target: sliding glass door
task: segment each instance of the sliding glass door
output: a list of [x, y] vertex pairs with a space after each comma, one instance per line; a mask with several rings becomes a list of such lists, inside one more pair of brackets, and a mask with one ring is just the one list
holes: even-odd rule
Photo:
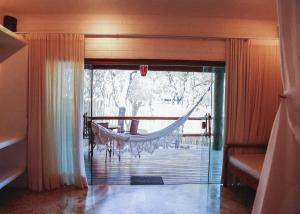
[[151, 154], [142, 154], [141, 158], [135, 158], [125, 153], [120, 161], [111, 157], [108, 162], [103, 162], [104, 155], [99, 152], [95, 158], [94, 162], [98, 160], [98, 177], [94, 178], [94, 183], [107, 182], [111, 184], [127, 184], [130, 175], [142, 175], [149, 174], [162, 176], [166, 184], [199, 183], [220, 183], [222, 160], [223, 136], [224, 100], [224, 67], [202, 66], [194, 70], [181, 71], [176, 68], [173, 72], [170, 65], [167, 70], [160, 69], [148, 70], [146, 76], [142, 76], [139, 69], [131, 69], [115, 66], [111, 69], [104, 65], [103, 68], [85, 69], [84, 108], [88, 115], [98, 118], [98, 122], [105, 122], [112, 126], [121, 126], [121, 131], [129, 131], [132, 119], [139, 119], [138, 133], [148, 133], [159, 130], [167, 126], [177, 118], [183, 116], [203, 95], [203, 100], [184, 126], [181, 141], [180, 147], [173, 151], [160, 149]]

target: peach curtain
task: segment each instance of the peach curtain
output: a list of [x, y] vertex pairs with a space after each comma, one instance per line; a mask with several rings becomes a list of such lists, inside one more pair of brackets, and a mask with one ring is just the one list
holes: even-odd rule
[[248, 41], [240, 39], [228, 39], [226, 46], [226, 87], [225, 94], [226, 92], [225, 101], [225, 142], [236, 142], [241, 143], [244, 139], [244, 130], [244, 126], [245, 120], [244, 118], [245, 114], [246, 90], [245, 91], [247, 80], [247, 69], [248, 47]]
[[279, 94], [281, 94], [282, 89], [280, 75], [280, 63], [279, 50], [277, 41], [258, 40], [230, 39], [227, 41], [226, 80], [226, 109], [225, 140], [226, 143], [267, 143], [279, 103]]
[[300, 103], [300, 14], [300, 2], [297, 0], [277, 0], [281, 49], [282, 63], [282, 73], [285, 99], [282, 99], [273, 127], [262, 171], [252, 212], [254, 214], [279, 214], [284, 213], [295, 214], [300, 213], [300, 205], [299, 201], [300, 193]]
[[84, 35], [62, 34], [54, 34], [32, 33], [25, 36], [28, 41], [29, 51], [29, 67], [28, 124], [28, 171], [29, 189], [37, 191], [56, 189], [63, 185], [69, 185], [74, 184], [79, 187], [86, 187], [82, 142], [82, 123], [81, 119], [82, 111], [82, 78], [84, 66]]

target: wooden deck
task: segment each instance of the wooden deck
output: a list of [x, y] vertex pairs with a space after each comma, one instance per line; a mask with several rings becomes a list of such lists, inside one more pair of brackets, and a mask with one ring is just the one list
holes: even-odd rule
[[91, 184], [91, 165], [93, 168], [93, 184], [125, 185], [130, 184], [130, 176], [135, 175], [145, 176], [149, 175], [154, 176], [162, 176], [165, 184], [197, 184], [220, 183], [221, 175], [223, 151], [217, 151], [209, 150], [209, 146], [206, 144], [202, 144], [198, 145], [184, 145], [185, 148], [175, 149], [161, 149], [157, 150], [152, 154], [142, 153], [140, 158], [131, 156], [129, 153], [123, 153], [120, 162], [116, 155], [105, 161], [105, 151], [95, 151], [92, 163], [86, 154], [85, 161], [89, 183]]

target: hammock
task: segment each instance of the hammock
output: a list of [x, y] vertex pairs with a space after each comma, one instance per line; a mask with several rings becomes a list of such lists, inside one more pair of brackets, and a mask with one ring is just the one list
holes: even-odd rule
[[134, 135], [129, 134], [125, 133], [117, 133], [102, 126], [92, 121], [92, 130], [94, 137], [94, 142], [100, 150], [102, 146], [106, 146], [111, 143], [113, 146], [115, 142], [119, 152], [128, 151], [135, 155], [139, 155], [142, 151], [146, 151], [152, 153], [159, 148], [178, 148], [180, 142], [180, 138], [182, 134], [182, 129], [184, 124], [188, 119], [193, 112], [202, 101], [206, 94], [210, 91], [211, 84], [207, 90], [200, 99], [188, 113], [183, 116], [179, 118], [174, 122], [168, 126], [160, 130], [151, 133]]

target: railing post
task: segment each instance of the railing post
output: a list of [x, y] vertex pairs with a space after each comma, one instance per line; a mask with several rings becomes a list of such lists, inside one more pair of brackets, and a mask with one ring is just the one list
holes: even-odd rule
[[208, 133], [209, 139], [211, 136], [211, 120], [212, 118], [210, 114], [208, 114]]

